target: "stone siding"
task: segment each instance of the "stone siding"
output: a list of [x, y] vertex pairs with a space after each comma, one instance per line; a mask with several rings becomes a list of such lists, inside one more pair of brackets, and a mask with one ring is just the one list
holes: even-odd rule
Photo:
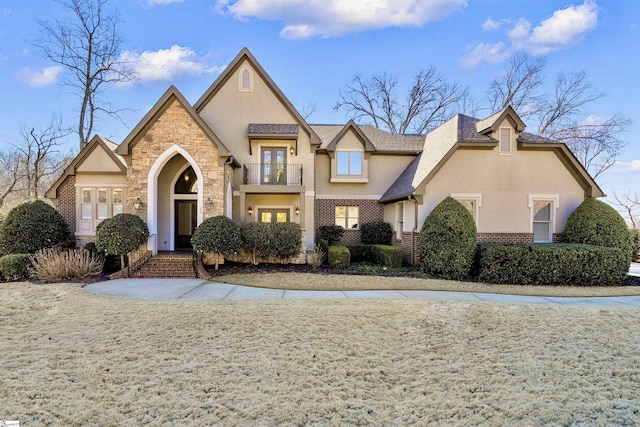
[[[380, 222], [384, 220], [384, 216], [383, 205], [376, 200], [342, 199], [317, 199], [315, 202], [315, 212], [316, 234], [321, 226], [335, 224], [335, 206], [359, 206], [359, 225], [372, 222]], [[361, 237], [360, 230], [345, 230], [340, 243], [347, 245], [351, 245], [361, 243]]]
[[218, 164], [218, 149], [179, 102], [174, 99], [153, 125], [142, 135], [136, 145], [132, 148], [131, 164], [127, 171], [127, 188], [128, 206], [132, 206], [134, 200], [137, 196], [145, 203], [145, 207], [134, 212], [146, 221], [147, 217], [146, 203], [148, 199], [147, 188], [149, 171], [159, 156], [174, 144], [179, 146], [191, 155], [201, 170], [204, 177], [204, 189], [203, 200], [211, 199], [214, 207], [212, 210], [204, 210], [204, 218], [220, 215], [224, 215], [224, 167]]

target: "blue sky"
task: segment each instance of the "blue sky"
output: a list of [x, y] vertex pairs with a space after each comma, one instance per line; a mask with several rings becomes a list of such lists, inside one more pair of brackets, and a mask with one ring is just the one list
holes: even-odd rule
[[[483, 104], [490, 81], [501, 71], [512, 52], [522, 51], [547, 57], [547, 76], [550, 83], [557, 72], [585, 71], [594, 88], [607, 94], [584, 115], [607, 116], [619, 112], [635, 121], [624, 138], [628, 144], [615, 167], [598, 179], [607, 194], [635, 187], [640, 183], [640, 117], [638, 106], [640, 98], [640, 2], [636, 0], [547, 0], [529, 1], [491, 0], [109, 0], [109, 6], [120, 10], [123, 55], [134, 64], [139, 78], [138, 84], [113, 87], [104, 95], [113, 107], [126, 110], [122, 116], [124, 123], [106, 116], [96, 124], [96, 132], [119, 143], [170, 85], [174, 84], [193, 104], [242, 48], [248, 47], [287, 96], [299, 108], [314, 102], [317, 111], [308, 120], [313, 123], [345, 123], [345, 113], [332, 111], [340, 92], [356, 71], [366, 74], [389, 72], [407, 84], [416, 71], [433, 65], [452, 82], [468, 85], [477, 103]], [[78, 100], [59, 84], [64, 73], [36, 54], [29, 43], [38, 37], [37, 18], [66, 18], [66, 12], [53, 0], [0, 0], [0, 145], [17, 140], [21, 125], [44, 128], [54, 114], [70, 126], [75, 125]], [[77, 137], [69, 138], [68, 148], [76, 149]]]

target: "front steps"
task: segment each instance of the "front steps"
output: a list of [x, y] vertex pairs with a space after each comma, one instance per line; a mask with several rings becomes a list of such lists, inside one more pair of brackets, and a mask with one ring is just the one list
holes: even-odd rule
[[189, 252], [162, 252], [152, 257], [130, 276], [140, 278], [197, 278], [193, 265], [193, 254]]

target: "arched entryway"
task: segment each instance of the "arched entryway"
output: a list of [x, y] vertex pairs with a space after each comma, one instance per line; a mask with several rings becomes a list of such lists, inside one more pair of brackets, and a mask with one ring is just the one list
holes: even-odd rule
[[164, 152], [156, 161], [150, 170], [148, 177], [148, 189], [147, 222], [151, 236], [154, 254], [158, 251], [171, 251], [190, 248], [190, 237], [196, 226], [203, 221], [203, 176], [201, 170], [191, 155], [179, 146], [175, 145]]

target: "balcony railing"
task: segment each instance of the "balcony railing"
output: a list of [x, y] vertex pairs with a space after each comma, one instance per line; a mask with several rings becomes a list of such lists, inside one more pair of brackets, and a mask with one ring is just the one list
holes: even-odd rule
[[243, 184], [258, 185], [302, 185], [303, 173], [303, 165], [299, 164], [282, 164], [267, 163], [263, 164], [243, 164]]

